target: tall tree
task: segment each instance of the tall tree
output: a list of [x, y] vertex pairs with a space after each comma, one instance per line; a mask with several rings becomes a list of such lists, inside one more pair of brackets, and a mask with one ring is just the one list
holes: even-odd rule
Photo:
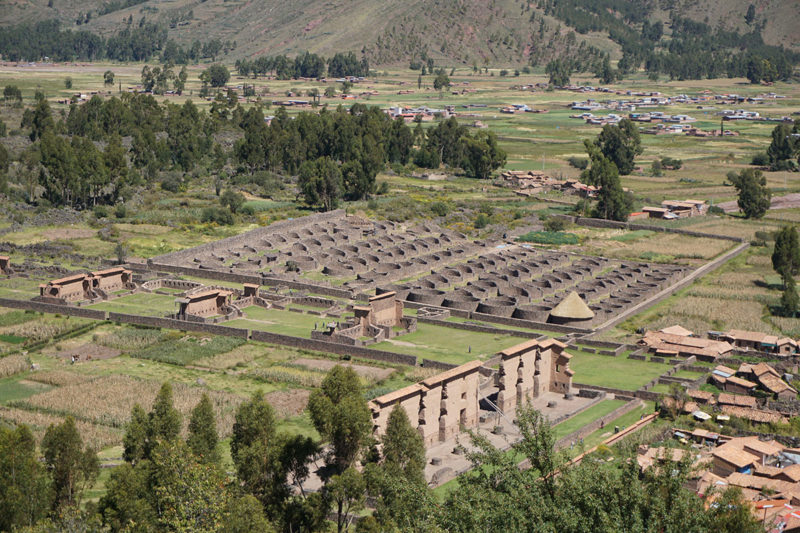
[[199, 457], [201, 462], [210, 463], [218, 463], [220, 458], [218, 447], [218, 442], [219, 438], [217, 433], [215, 416], [212, 403], [208, 395], [204, 393], [196, 407], [192, 410], [189, 426], [189, 435], [187, 439], [187, 444], [194, 454]]
[[781, 123], [774, 128], [771, 135], [772, 138], [771, 143], [767, 150], [767, 155], [770, 161], [770, 170], [790, 170], [796, 167], [793, 159], [797, 154], [800, 144], [792, 135], [794, 133], [799, 133], [797, 126], [791, 127], [787, 124]]
[[595, 143], [601, 150], [603, 155], [614, 163], [621, 175], [629, 175], [635, 167], [634, 161], [635, 157], [643, 152], [638, 127], [629, 119], [622, 119], [618, 125], [608, 124], [604, 126]]
[[335, 209], [342, 194], [342, 173], [337, 163], [328, 157], [322, 157], [312, 161], [306, 161], [300, 166], [298, 184], [307, 204], [312, 205], [321, 205], [324, 211]]
[[151, 411], [148, 416], [147, 441], [145, 448], [145, 456], [149, 457], [151, 452], [159, 442], [175, 442], [179, 437], [182, 425], [182, 416], [178, 410], [174, 408], [172, 388], [170, 382], [165, 382], [161, 387], [156, 397]]
[[33, 435], [25, 424], [12, 429], [0, 425], [0, 511], [0, 531], [10, 531], [16, 527], [31, 527], [49, 511], [52, 500], [51, 484], [44, 466], [38, 459], [36, 452], [36, 445]]
[[780, 305], [783, 316], [790, 317], [796, 317], [800, 303], [800, 298], [797, 293], [796, 284], [793, 277], [789, 277], [788, 280], [784, 282], [785, 287], [781, 297]]
[[800, 241], [796, 227], [786, 225], [776, 234], [774, 249], [771, 257], [773, 268], [782, 278], [785, 286], [787, 280], [800, 272]]
[[364, 508], [366, 484], [362, 474], [353, 467], [349, 467], [340, 474], [335, 475], [324, 485], [325, 496], [331, 503], [336, 511], [337, 521], [337, 533], [348, 532], [356, 514]]
[[353, 465], [363, 449], [370, 442], [372, 427], [372, 417], [363, 396], [358, 376], [352, 368], [337, 365], [328, 372], [320, 388], [312, 392], [308, 406], [313, 424], [322, 437], [331, 444], [331, 453], [327, 461], [334, 472], [340, 473]]
[[148, 448], [148, 435], [149, 421], [148, 416], [140, 404], [136, 403], [132, 409], [130, 420], [127, 425], [125, 434], [123, 438], [123, 459], [134, 466], [141, 460], [147, 458]]
[[270, 516], [275, 517], [280, 515], [284, 502], [290, 493], [287, 483], [287, 469], [281, 461], [282, 444], [276, 433], [274, 410], [261, 394], [256, 394], [247, 402], [241, 404], [236, 413], [231, 440], [231, 453], [238, 477], [246, 491], [258, 498]]
[[83, 442], [73, 418], [69, 415], [62, 424], [49, 426], [43, 438], [41, 446], [47, 468], [51, 472], [56, 506], [66, 505], [70, 506], [79, 505], [83, 490], [93, 483], [99, 473], [99, 461], [93, 449], [83, 447]]
[[727, 178], [733, 184], [737, 191], [738, 195], [737, 203], [746, 218], [760, 218], [765, 215], [770, 206], [771, 200], [771, 191], [767, 188], [766, 179], [761, 171], [749, 168], [743, 170], [738, 174], [732, 171], [728, 173]]
[[632, 199], [622, 188], [616, 165], [602, 153], [599, 147], [585, 139], [584, 144], [591, 161], [591, 166], [582, 172], [582, 179], [589, 184], [598, 187], [598, 201], [594, 210], [594, 215], [608, 220], [626, 221], [632, 209]]
[[412, 427], [404, 408], [397, 406], [390, 413], [387, 423], [386, 432], [381, 440], [383, 447], [383, 466], [390, 471], [400, 474], [408, 480], [415, 482], [424, 482], [424, 470], [426, 462], [424, 441], [418, 431]]

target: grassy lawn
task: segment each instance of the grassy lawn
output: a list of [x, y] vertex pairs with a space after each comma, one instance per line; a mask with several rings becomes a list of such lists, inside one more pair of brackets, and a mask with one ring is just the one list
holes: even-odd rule
[[275, 309], [265, 309], [256, 305], [243, 309], [246, 318], [233, 320], [224, 324], [228, 326], [262, 331], [305, 338], [310, 338], [311, 332], [316, 324], [318, 328], [323, 328], [326, 321], [330, 320], [318, 316]]
[[570, 418], [556, 425], [554, 429], [556, 439], [560, 439], [564, 437], [597, 419], [602, 417], [627, 403], [623, 400], [618, 400], [604, 400], [598, 403]]
[[670, 369], [669, 365], [629, 359], [622, 356], [614, 357], [589, 354], [582, 352], [574, 352], [569, 366], [576, 372], [573, 380], [578, 383], [634, 391]]
[[705, 373], [695, 372], [687, 370], [679, 370], [672, 376], [677, 378], [692, 379], [696, 379], [706, 374]]
[[23, 380], [26, 374], [22, 374], [0, 380], [0, 404], [4, 404], [16, 400], [24, 399], [36, 394], [47, 391], [53, 387], [40, 383]]
[[391, 341], [385, 341], [372, 346], [377, 349], [412, 355], [449, 363], [460, 364], [476, 359], [486, 359], [497, 352], [520, 343], [525, 339], [508, 335], [498, 335], [460, 330], [429, 324], [419, 324], [416, 332], [400, 336]]
[[152, 293], [137, 293], [89, 306], [93, 309], [115, 312], [151, 316], [163, 316], [167, 313], [176, 311], [175, 297]]

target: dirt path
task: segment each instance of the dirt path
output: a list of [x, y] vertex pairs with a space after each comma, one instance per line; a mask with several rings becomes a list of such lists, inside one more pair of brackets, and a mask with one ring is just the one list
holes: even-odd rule
[[[800, 193], [792, 193], [787, 195], [772, 198], [771, 201], [770, 209], [783, 209], [800, 207]], [[721, 208], [726, 212], [735, 212], [740, 211], [736, 201], [729, 201], [717, 204], [716, 206]]]

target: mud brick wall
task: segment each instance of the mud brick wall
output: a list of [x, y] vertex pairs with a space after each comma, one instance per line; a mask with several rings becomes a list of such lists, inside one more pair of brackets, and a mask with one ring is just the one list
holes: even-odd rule
[[267, 236], [273, 233], [295, 231], [306, 226], [316, 223], [320, 223], [344, 218], [346, 213], [343, 209], [326, 212], [277, 222], [245, 233], [184, 250], [154, 257], [149, 260], [148, 264], [179, 264], [192, 258], [199, 253], [232, 246], [238, 246], [255, 242], [258, 238]]
[[19, 300], [4, 298], [0, 298], [0, 306], [11, 308], [66, 315], [92, 319], [101, 320], [106, 320], [106, 313], [102, 311], [83, 308], [72, 306], [42, 302], [38, 302], [26, 300]]
[[713, 238], [737, 242], [746, 242], [744, 239], [725, 235], [705, 233], [685, 229], [637, 223], [622, 222], [593, 218], [572, 216], [563, 214], [555, 214], [551, 216], [579, 225], [591, 227], [638, 230], [648, 230], [657, 232], [672, 233], [680, 234], [689, 236]]

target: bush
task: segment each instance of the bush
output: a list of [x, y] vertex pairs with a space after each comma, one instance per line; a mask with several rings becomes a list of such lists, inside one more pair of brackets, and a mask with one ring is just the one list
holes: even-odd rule
[[168, 192], [177, 193], [181, 188], [181, 180], [177, 174], [168, 174], [162, 181], [160, 185], [161, 189]]
[[545, 230], [548, 232], [562, 232], [566, 227], [566, 221], [560, 218], [550, 217], [545, 220], [543, 225]]
[[756, 154], [752, 157], [751, 164], [758, 166], [769, 166], [770, 162], [768, 154], [765, 152], [761, 152]]
[[433, 213], [438, 216], [442, 217], [446, 216], [449, 212], [449, 206], [444, 202], [438, 201], [440, 202], [435, 202], [431, 204], [430, 208]]
[[127, 215], [127, 209], [125, 205], [125, 204], [120, 203], [115, 206], [115, 208], [114, 213], [116, 218], [121, 219], [126, 217]]
[[718, 206], [710, 206], [708, 212], [709, 214], [720, 215], [724, 215], [725, 211], [723, 209]]
[[765, 231], [755, 231], [755, 239], [767, 242], [775, 241], [775, 235], [773, 232]]
[[679, 159], [669, 157], [665, 157], [661, 159], [661, 163], [662, 167], [666, 168], [670, 168], [674, 170], [679, 170], [682, 166], [683, 162]]
[[109, 212], [107, 206], [101, 205], [96, 205], [93, 209], [94, 216], [98, 219], [104, 218], [108, 218], [109, 214]]
[[234, 218], [232, 213], [226, 209], [209, 207], [202, 210], [201, 221], [204, 223], [215, 223], [221, 225], [232, 225], [234, 222]]
[[534, 231], [518, 237], [517, 241], [521, 242], [553, 245], [578, 244], [579, 240], [577, 235], [570, 233], [543, 231]]
[[479, 213], [474, 222], [474, 227], [477, 229], [483, 229], [488, 225], [490, 221], [489, 217], [484, 213]]
[[575, 168], [580, 170], [584, 170], [588, 167], [589, 163], [589, 158], [577, 157], [573, 156], [568, 159], [568, 163]]

